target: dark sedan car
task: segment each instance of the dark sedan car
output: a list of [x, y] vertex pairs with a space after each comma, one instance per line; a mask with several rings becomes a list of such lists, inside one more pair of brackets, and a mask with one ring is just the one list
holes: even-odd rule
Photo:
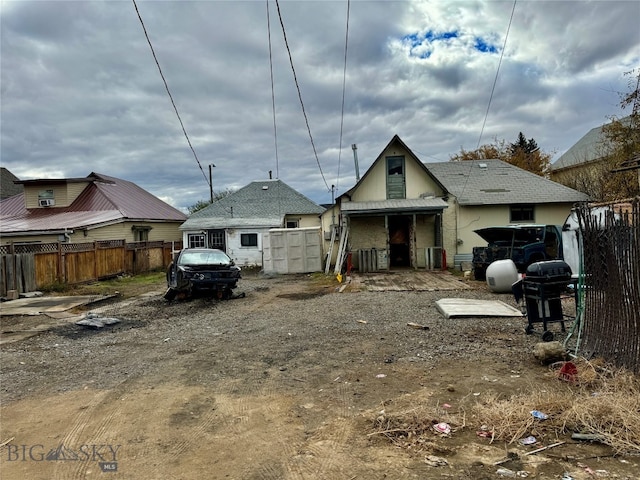
[[196, 248], [187, 248], [178, 253], [169, 267], [167, 273], [168, 290], [165, 294], [166, 300], [172, 300], [179, 295], [190, 296], [199, 293], [209, 294], [219, 299], [228, 299], [232, 297], [232, 291], [237, 287], [237, 283], [241, 276], [241, 270], [225, 252], [218, 249]]

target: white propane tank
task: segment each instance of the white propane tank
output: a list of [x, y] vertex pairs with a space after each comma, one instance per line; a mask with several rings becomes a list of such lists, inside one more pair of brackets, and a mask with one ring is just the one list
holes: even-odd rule
[[512, 292], [512, 286], [519, 278], [517, 268], [514, 262], [510, 259], [493, 261], [486, 269], [486, 281], [488, 286], [491, 291], [499, 293]]

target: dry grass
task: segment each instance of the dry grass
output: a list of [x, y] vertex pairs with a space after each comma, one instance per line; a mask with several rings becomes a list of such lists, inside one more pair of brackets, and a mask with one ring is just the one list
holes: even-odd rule
[[[373, 430], [368, 436], [384, 436], [397, 446], [417, 453], [426, 451], [446, 454], [447, 447], [435, 442], [441, 435], [432, 428], [439, 422], [447, 422], [454, 433], [467, 427], [487, 432], [492, 441], [499, 440], [511, 444], [525, 437], [532, 435], [546, 443], [555, 442], [575, 433], [597, 435], [598, 441], [611, 447], [616, 454], [640, 454], [640, 379], [628, 371], [608, 369], [598, 363], [579, 360], [574, 362], [579, 372], [575, 382], [567, 382], [559, 379], [552, 382], [543, 389], [538, 385], [532, 385], [529, 392], [505, 398], [495, 394], [488, 394], [471, 406], [468, 413], [463, 409], [453, 412], [438, 405], [424, 405], [396, 413], [381, 411], [373, 423]], [[535, 419], [532, 413], [534, 409], [549, 415], [546, 420]], [[558, 377], [558, 366], [549, 374]]]
[[396, 446], [418, 453], [425, 452], [443, 454], [451, 453], [448, 448], [435, 442], [437, 438], [444, 435], [434, 429], [434, 425], [443, 422], [449, 424], [453, 433], [466, 427], [466, 414], [464, 410], [453, 412], [439, 405], [422, 405], [410, 410], [393, 413], [382, 410], [374, 421], [373, 430], [368, 436], [384, 436]]
[[[578, 376], [575, 383], [568, 383], [560, 380], [545, 390], [532, 387], [529, 393], [516, 395], [506, 399], [495, 396], [477, 403], [473, 409], [473, 417], [493, 431], [493, 438], [511, 443], [529, 435], [550, 440], [574, 433], [588, 434], [597, 436], [601, 442], [610, 446], [618, 453], [640, 453], [640, 379], [629, 372], [620, 370], [613, 371], [596, 364], [581, 360], [575, 362], [578, 368]], [[546, 420], [535, 419], [531, 414], [532, 409], [546, 413], [550, 417]]]

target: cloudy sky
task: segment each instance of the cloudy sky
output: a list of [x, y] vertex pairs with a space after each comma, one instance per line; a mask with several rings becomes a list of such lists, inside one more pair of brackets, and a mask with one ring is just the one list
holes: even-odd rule
[[[521, 131], [556, 159], [590, 129], [626, 112], [620, 109], [620, 93], [630, 92], [628, 71], [640, 67], [640, 1], [517, 1], [486, 1], [307, 1], [303, 0], [201, 1], [1, 1], [1, 164], [21, 179], [83, 177], [94, 171], [132, 181], [181, 210], [209, 197], [209, 165], [213, 163], [213, 191], [238, 188], [272, 174], [318, 203], [331, 203], [333, 184], [338, 196], [356, 183], [352, 144], [356, 144], [361, 175], [396, 133], [425, 162], [447, 161], [462, 148], [472, 150], [495, 139], [513, 142]], [[137, 13], [136, 4], [189, 140], [190, 147], [156, 64]], [[282, 22], [307, 119], [304, 115], [284, 39]], [[500, 60], [501, 64], [490, 107], [489, 103]]]

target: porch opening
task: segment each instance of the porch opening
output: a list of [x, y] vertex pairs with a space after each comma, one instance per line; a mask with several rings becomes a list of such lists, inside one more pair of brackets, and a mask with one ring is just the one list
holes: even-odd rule
[[394, 268], [411, 266], [411, 238], [410, 234], [411, 228], [411, 217], [402, 215], [389, 217], [389, 239], [390, 267]]

